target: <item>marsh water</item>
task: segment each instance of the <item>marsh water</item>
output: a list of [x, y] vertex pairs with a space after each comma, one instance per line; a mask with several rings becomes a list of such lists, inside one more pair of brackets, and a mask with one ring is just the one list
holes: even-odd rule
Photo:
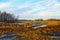
[[[12, 33], [5, 33], [5, 34], [0, 36], [0, 40], [14, 40], [19, 36], [16, 36]], [[55, 36], [59, 37], [60, 36], [60, 32], [51, 32], [53, 33], [48, 33], [45, 35], [51, 36]], [[39, 27], [43, 27], [47, 25], [35, 24], [30, 27], [36, 28]], [[60, 40], [60, 38], [53, 38], [53, 40], [57, 40], [55, 39]], [[25, 32], [23, 30], [18, 32], [23, 32], [21, 31]], [[21, 23], [17, 23], [15, 24], [19, 24]], [[21, 37], [20, 37], [20, 38], [24, 39]]]
[[54, 32], [50, 33], [48, 33], [45, 35], [52, 36], [60, 36], [60, 32]]
[[0, 36], [0, 40], [14, 40], [16, 37], [15, 38], [14, 34], [10, 33], [9, 34], [5, 34]]
[[[22, 37], [16, 36], [12, 33], [5, 33], [5, 34], [0, 36], [0, 40], [16, 40], [14, 39], [19, 38], [24, 39]], [[56, 32], [47, 34], [49, 36], [55, 36], [59, 37], [60, 35], [60, 33]], [[53, 40], [57, 40], [55, 39], [60, 40], [60, 38], [52, 38]]]

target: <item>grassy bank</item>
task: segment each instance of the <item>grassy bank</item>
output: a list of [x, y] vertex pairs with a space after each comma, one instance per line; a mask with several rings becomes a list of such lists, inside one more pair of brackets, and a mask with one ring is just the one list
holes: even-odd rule
[[[38, 22], [32, 21], [34, 22], [25, 22], [22, 24], [18, 24], [6, 23], [0, 22], [0, 28], [1, 26], [0, 31], [0, 35], [6, 34], [7, 33], [11, 33], [16, 34], [14, 35], [19, 37], [15, 39], [18, 40], [22, 40], [20, 39], [31, 40], [49, 40], [47, 34], [46, 36], [47, 33], [56, 32], [60, 32], [60, 21], [41, 21], [38, 23], [43, 24], [44, 24], [48, 25], [45, 27], [41, 27], [34, 29], [31, 27], [26, 27], [33, 24], [36, 24]], [[5, 26], [5, 27], [4, 28], [4, 26]], [[6, 26], [7, 26], [7, 27], [6, 28]], [[18, 28], [18, 26], [19, 26], [19, 27]], [[3, 28], [2, 29], [2, 27], [3, 27]], [[49, 38], [50, 38], [50, 37], [49, 36]]]

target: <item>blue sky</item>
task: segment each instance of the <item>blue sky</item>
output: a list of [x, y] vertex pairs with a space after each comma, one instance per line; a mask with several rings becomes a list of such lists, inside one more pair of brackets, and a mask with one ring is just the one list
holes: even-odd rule
[[5, 11], [16, 15], [17, 16], [19, 16], [19, 19], [43, 19], [52, 18], [56, 18], [60, 19], [60, 0], [0, 0], [0, 9], [1, 11]]

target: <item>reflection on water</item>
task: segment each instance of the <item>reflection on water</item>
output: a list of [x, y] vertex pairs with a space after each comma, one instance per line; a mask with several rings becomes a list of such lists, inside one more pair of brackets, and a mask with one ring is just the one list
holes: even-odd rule
[[49, 40], [60, 40], [60, 38], [49, 38]]
[[0, 40], [14, 40], [15, 38], [16, 37], [12, 34], [3, 34], [5, 35], [0, 36]]
[[40, 24], [34, 24], [29, 27], [31, 27], [35, 29], [41, 27], [46, 27], [48, 25]]
[[16, 23], [12, 23], [15, 24], [23, 24], [25, 22], [14, 22]]
[[52, 36], [60, 36], [60, 32], [54, 32], [50, 33], [48, 33], [45, 35]]

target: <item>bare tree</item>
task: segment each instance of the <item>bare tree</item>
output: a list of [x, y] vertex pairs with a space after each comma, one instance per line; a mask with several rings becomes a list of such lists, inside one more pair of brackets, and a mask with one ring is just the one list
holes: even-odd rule
[[17, 18], [12, 14], [4, 12], [0, 12], [0, 21], [3, 22], [16, 22]]

